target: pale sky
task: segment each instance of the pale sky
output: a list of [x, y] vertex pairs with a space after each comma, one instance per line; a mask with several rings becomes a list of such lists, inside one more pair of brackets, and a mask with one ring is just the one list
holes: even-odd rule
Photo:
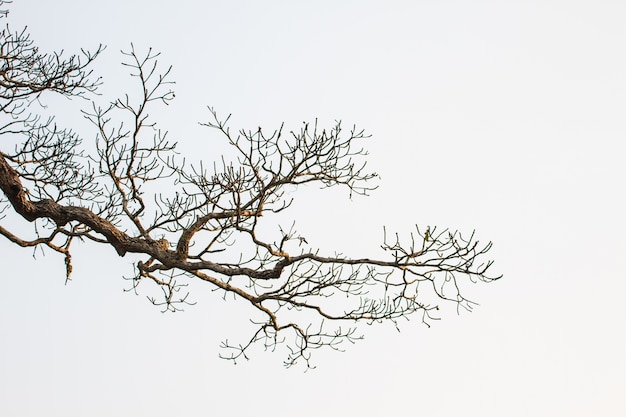
[[[337, 118], [371, 132], [369, 164], [382, 177], [371, 196], [349, 199], [346, 192], [301, 189], [285, 224], [295, 219], [300, 232], [314, 246], [355, 256], [371, 253], [382, 243], [382, 227], [408, 235], [416, 223], [476, 232], [481, 241], [493, 241], [494, 272], [505, 274], [501, 281], [471, 288], [472, 298], [481, 304], [473, 313], [447, 311], [429, 329], [416, 320], [402, 324], [400, 334], [390, 325], [363, 328], [366, 338], [343, 352], [315, 351], [315, 370], [304, 373], [302, 367], [283, 369], [284, 351], [264, 352], [260, 346], [251, 352], [251, 360], [236, 365], [218, 358], [220, 340], [246, 340], [249, 312], [244, 303], [226, 302], [204, 285], [192, 285], [194, 305], [177, 314], [162, 314], [144, 298], [123, 291], [135, 257], [120, 258], [108, 247], [89, 245], [75, 248], [73, 281], [66, 286], [63, 259], [50, 252], [43, 256], [0, 239], [0, 336], [0, 416], [109, 416], [113, 415], [358, 416], [405, 415], [488, 417], [517, 416], [626, 416], [626, 330], [622, 296], [626, 291], [626, 214], [624, 149], [626, 102], [626, 3], [619, 1], [284, 1], [50, 1], [15, 1], [8, 19], [13, 30], [26, 26], [41, 49], [73, 52], [106, 44], [108, 50], [92, 67], [104, 80], [102, 104], [125, 92], [130, 85], [118, 51], [133, 43], [137, 49], [162, 51], [161, 63], [174, 66], [176, 102], [159, 114], [159, 125], [180, 142], [180, 152], [210, 161], [221, 154], [220, 138], [196, 123], [208, 119], [207, 104], [224, 114], [232, 113], [232, 127], [272, 129], [284, 121], [289, 129], [316, 118], [329, 127]], [[77, 111], [88, 103], [50, 99], [49, 110], [89, 140], [95, 135]]]

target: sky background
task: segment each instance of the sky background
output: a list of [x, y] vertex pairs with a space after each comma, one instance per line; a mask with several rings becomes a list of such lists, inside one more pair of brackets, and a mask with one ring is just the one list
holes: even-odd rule
[[[314, 352], [315, 371], [282, 368], [285, 352], [252, 351], [252, 360], [234, 365], [218, 358], [220, 340], [245, 340], [249, 312], [243, 303], [225, 302], [203, 285], [192, 286], [195, 305], [177, 314], [162, 314], [143, 297], [123, 292], [135, 257], [118, 258], [110, 248], [87, 245], [75, 248], [73, 281], [65, 287], [63, 258], [51, 253], [42, 256], [0, 240], [0, 414], [6, 416], [215, 415], [308, 416], [421, 414], [431, 416], [626, 416], [626, 329], [623, 297], [626, 290], [626, 214], [624, 148], [626, 100], [626, 4], [622, 1], [256, 1], [119, 1], [15, 1], [8, 19], [13, 29], [26, 26], [41, 49], [75, 51], [105, 43], [108, 49], [92, 68], [104, 80], [100, 102], [104, 104], [131, 87], [119, 51], [133, 43], [137, 49], [162, 51], [161, 63], [172, 66], [177, 100], [164, 111], [157, 110], [158, 124], [180, 142], [180, 152], [211, 161], [223, 151], [216, 135], [196, 123], [208, 120], [207, 104], [232, 117], [231, 127], [271, 130], [284, 121], [290, 130], [316, 118], [329, 127], [337, 119], [362, 127], [373, 136], [368, 142], [370, 168], [380, 174], [379, 188], [369, 197], [348, 199], [347, 193], [306, 188], [294, 194], [297, 202], [285, 220], [297, 219], [298, 230], [314, 246], [359, 257], [379, 248], [383, 228], [408, 234], [417, 223], [476, 232], [480, 241], [493, 241], [494, 272], [505, 274], [499, 282], [470, 289], [479, 306], [472, 314], [449, 311], [429, 329], [416, 320], [403, 324], [399, 334], [391, 325], [364, 328], [366, 339], [343, 352]], [[95, 136], [78, 111], [86, 102], [49, 99], [49, 110], [89, 139]]]

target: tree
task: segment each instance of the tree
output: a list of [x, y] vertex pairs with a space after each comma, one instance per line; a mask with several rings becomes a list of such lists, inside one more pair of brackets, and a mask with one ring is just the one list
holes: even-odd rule
[[[451, 303], [470, 311], [475, 303], [465, 298], [462, 288], [469, 283], [490, 282], [500, 277], [488, 274], [492, 261], [480, 261], [492, 246], [456, 231], [417, 227], [405, 243], [396, 235], [385, 235], [381, 247], [386, 256], [380, 259], [353, 258], [314, 248], [293, 227], [268, 229], [293, 202], [285, 191], [309, 182], [324, 187], [345, 187], [351, 195], [367, 195], [377, 175], [367, 171], [360, 142], [369, 136], [355, 127], [345, 133], [340, 122], [329, 129], [320, 128], [316, 120], [288, 133], [283, 125], [268, 135], [261, 128], [235, 131], [210, 107], [211, 120], [203, 125], [218, 130], [237, 156], [232, 160], [222, 157], [209, 165], [188, 163], [177, 155], [175, 146], [148, 116], [147, 109], [173, 101], [169, 68], [160, 68], [157, 54], [150, 50], [143, 54], [131, 47], [124, 55], [123, 65], [130, 68], [141, 97], [136, 101], [129, 94], [105, 106], [99, 105], [95, 94], [101, 82], [89, 69], [105, 47], [65, 57], [62, 53], [39, 51], [25, 30], [13, 32], [6, 25], [0, 36], [0, 190], [0, 234], [16, 245], [28, 248], [46, 247], [64, 256], [67, 281], [72, 273], [71, 246], [78, 241], [111, 246], [119, 256], [137, 255], [131, 282], [133, 291], [145, 280], [162, 288], [163, 297], [149, 299], [165, 311], [175, 311], [188, 302], [187, 281], [198, 280], [224, 295], [244, 300], [255, 310], [251, 318], [257, 329], [244, 344], [233, 345], [224, 341], [225, 359], [247, 358], [248, 349], [258, 341], [269, 347], [285, 341], [290, 351], [285, 363], [290, 366], [302, 358], [308, 365], [311, 351], [324, 346], [339, 349], [342, 342], [359, 339], [356, 329], [359, 323], [392, 322], [417, 314], [428, 324], [441, 303]], [[50, 94], [82, 98], [91, 105], [83, 114], [95, 127], [95, 140], [88, 143], [71, 130], [58, 128], [54, 119], [41, 116], [42, 101]], [[34, 234], [22, 237], [11, 230], [10, 221], [15, 214], [32, 223]]]

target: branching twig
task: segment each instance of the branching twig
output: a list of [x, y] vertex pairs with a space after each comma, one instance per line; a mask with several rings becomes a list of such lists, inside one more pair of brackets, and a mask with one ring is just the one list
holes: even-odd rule
[[[363, 142], [369, 136], [355, 126], [347, 133], [338, 121], [329, 129], [322, 129], [317, 120], [287, 133], [283, 124], [269, 135], [265, 129], [231, 131], [228, 117], [222, 118], [209, 107], [210, 121], [203, 124], [215, 130], [233, 148], [236, 159], [216, 158], [214, 164], [189, 164], [175, 154], [175, 145], [149, 116], [148, 109], [157, 104], [168, 104], [174, 97], [169, 78], [170, 68], [161, 69], [154, 51], [140, 54], [133, 48], [124, 53], [124, 62], [137, 82], [137, 91], [102, 107], [91, 98], [99, 83], [87, 68], [104, 48], [63, 59], [63, 53], [41, 54], [25, 32], [12, 32], [7, 27], [0, 34], [0, 187], [3, 195], [0, 220], [4, 225], [10, 211], [35, 224], [43, 234], [33, 239], [17, 236], [0, 224], [0, 234], [19, 247], [48, 247], [64, 256], [68, 281], [72, 270], [70, 243], [83, 240], [112, 246], [121, 257], [132, 252], [145, 260], [135, 262], [136, 270], [130, 279], [134, 292], [144, 280], [162, 289], [162, 298], [149, 297], [150, 301], [168, 311], [179, 311], [182, 304], [192, 304], [186, 289], [189, 281], [202, 281], [215, 290], [246, 302], [251, 309], [255, 331], [244, 345], [224, 343], [228, 359], [248, 358], [248, 350], [259, 341], [268, 350], [284, 343], [288, 346], [287, 366], [302, 360], [310, 367], [310, 352], [321, 347], [336, 349], [360, 339], [359, 323], [389, 322], [398, 328], [400, 320], [416, 316], [425, 323], [438, 318], [436, 313], [445, 303], [469, 310], [476, 304], [464, 296], [466, 285], [500, 278], [490, 274], [491, 261], [482, 259], [492, 246], [459, 232], [435, 227], [417, 228], [404, 239], [384, 232], [380, 258], [346, 257], [313, 247], [294, 227], [271, 229], [259, 226], [291, 207], [290, 191], [303, 184], [346, 188], [351, 195], [366, 195], [377, 187], [372, 182], [378, 175], [367, 170]], [[83, 113], [96, 129], [96, 152], [90, 152], [75, 132], [57, 127], [53, 119], [42, 120], [31, 108], [47, 92], [89, 99], [92, 107]], [[8, 139], [19, 145], [8, 150]]]

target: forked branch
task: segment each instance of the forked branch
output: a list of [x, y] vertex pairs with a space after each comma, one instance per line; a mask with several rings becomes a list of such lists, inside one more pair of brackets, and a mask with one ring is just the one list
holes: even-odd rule
[[[0, 40], [0, 185], [4, 197], [0, 202], [0, 234], [21, 247], [46, 246], [64, 255], [68, 279], [71, 269], [70, 243], [82, 240], [113, 247], [119, 255], [136, 254], [137, 258], [131, 280], [134, 291], [144, 280], [162, 288], [162, 299], [149, 298], [166, 311], [175, 311], [188, 302], [187, 283], [199, 280], [220, 294], [246, 301], [254, 328], [252, 336], [243, 344], [224, 343], [227, 359], [247, 358], [249, 349], [258, 342], [270, 350], [284, 342], [289, 348], [286, 363], [309, 362], [311, 351], [323, 347], [342, 349], [345, 343], [360, 340], [359, 323], [398, 322], [416, 316], [425, 323], [438, 318], [436, 311], [445, 303], [470, 311], [474, 304], [464, 296], [466, 285], [500, 278], [490, 274], [491, 260], [482, 260], [492, 246], [455, 231], [417, 228], [404, 239], [385, 232], [378, 258], [349, 257], [315, 247], [294, 229], [279, 227], [280, 214], [291, 207], [290, 191], [303, 184], [346, 188], [351, 195], [366, 195], [376, 188], [372, 182], [378, 175], [367, 170], [362, 142], [369, 137], [355, 126], [347, 133], [339, 121], [329, 129], [322, 129], [317, 120], [288, 132], [283, 125], [271, 133], [261, 129], [231, 131], [228, 120], [209, 107], [210, 121], [203, 124], [217, 132], [233, 149], [232, 161], [223, 156], [208, 164], [189, 164], [175, 153], [175, 145], [148, 115], [150, 106], [169, 103], [174, 97], [169, 78], [170, 68], [160, 69], [157, 53], [138, 54], [134, 48], [124, 54], [124, 64], [137, 82], [137, 90], [125, 92], [120, 99], [103, 106], [86, 94], [94, 92], [100, 80], [91, 81], [89, 66], [102, 49], [63, 59], [61, 54], [41, 54], [25, 33], [3, 30]], [[43, 121], [32, 111], [34, 100], [48, 93], [86, 97], [92, 106], [84, 115], [95, 126], [96, 146], [92, 152], [73, 131], [58, 128], [53, 119]], [[18, 236], [7, 227], [10, 215], [17, 215], [34, 224], [36, 237]], [[9, 150], [10, 141], [19, 145]]]

